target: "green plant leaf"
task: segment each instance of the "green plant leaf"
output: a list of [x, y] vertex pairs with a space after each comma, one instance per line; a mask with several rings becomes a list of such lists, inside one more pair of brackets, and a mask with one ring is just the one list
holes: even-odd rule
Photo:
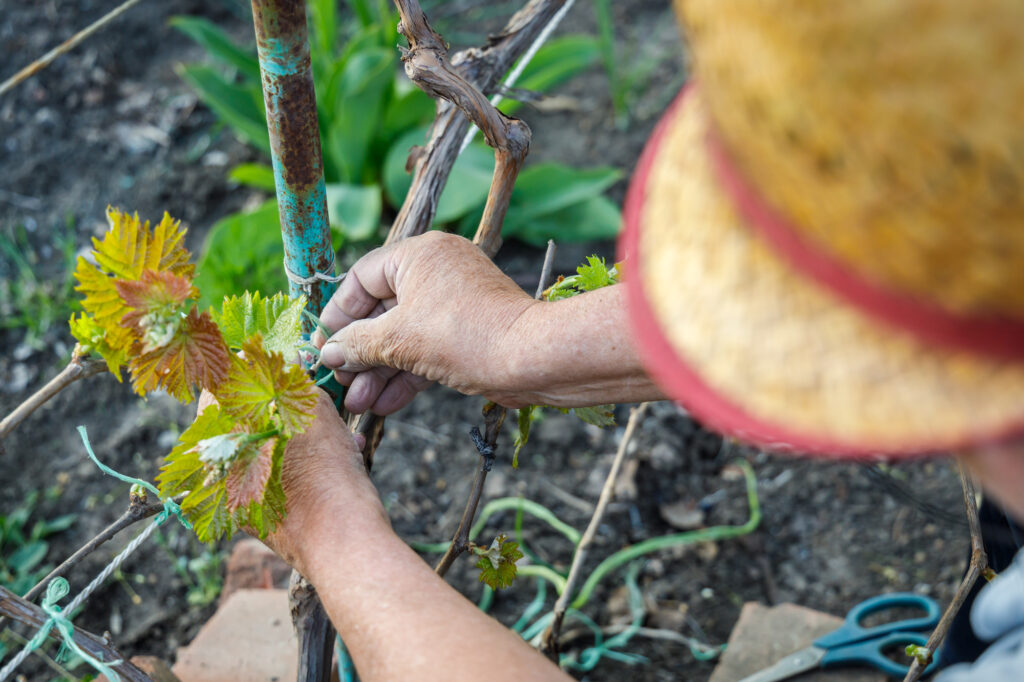
[[527, 220], [521, 219], [517, 207], [511, 207], [503, 227], [503, 235], [507, 238], [517, 238], [532, 245], [543, 248], [549, 238], [563, 243], [613, 239], [617, 236], [621, 226], [621, 214], [617, 206], [605, 196], [596, 196], [565, 208]]
[[620, 170], [608, 167], [577, 169], [558, 163], [544, 163], [531, 166], [520, 174], [512, 194], [511, 205], [515, 207], [515, 221], [527, 222], [539, 216], [561, 210], [580, 202], [600, 195], [623, 176]]
[[271, 293], [289, 289], [282, 265], [284, 255], [276, 200], [269, 200], [252, 212], [232, 214], [214, 224], [207, 236], [198, 265], [194, 283], [200, 291], [200, 306], [204, 308], [221, 303], [226, 297], [243, 290]]
[[227, 379], [216, 394], [221, 409], [224, 413], [244, 422], [253, 430], [278, 429], [285, 438], [302, 432], [313, 419], [312, 411], [316, 401], [316, 387], [299, 366], [285, 363], [282, 354], [264, 349], [261, 336], [257, 334], [248, 339], [241, 347], [244, 359], [234, 355]]
[[246, 78], [256, 82], [260, 81], [260, 71], [255, 46], [244, 48], [238, 45], [219, 27], [207, 19], [201, 17], [180, 15], [171, 18], [168, 23], [202, 46], [214, 57], [236, 68]]
[[331, 58], [338, 36], [338, 16], [336, 0], [312, 0], [307, 3], [310, 32], [311, 51], [314, 63], [318, 63]]
[[78, 515], [73, 513], [60, 516], [53, 519], [38, 522], [33, 530], [33, 536], [37, 539], [41, 539], [62, 531], [66, 530], [74, 523]]
[[271, 192], [275, 191], [275, 181], [272, 168], [264, 164], [254, 163], [239, 164], [230, 170], [228, 178], [240, 184]]
[[382, 207], [381, 188], [377, 185], [357, 185], [338, 183], [326, 184], [327, 209], [331, 226], [339, 230], [347, 241], [365, 241], [377, 236], [380, 226]]
[[530, 434], [531, 426], [535, 413], [539, 406], [533, 405], [528, 405], [517, 410], [518, 415], [517, 422], [517, 431], [514, 435], [514, 445], [515, 447], [512, 464], [513, 468], [518, 468], [518, 457], [519, 453], [528, 440]]
[[295, 299], [281, 292], [270, 297], [262, 297], [259, 292], [245, 292], [240, 296], [232, 296], [225, 299], [219, 313], [215, 313], [214, 317], [229, 348], [235, 351], [240, 350], [247, 340], [256, 334], [262, 334], [264, 349], [286, 355], [295, 352], [301, 337], [301, 317], [307, 300], [303, 297]]
[[340, 74], [335, 90], [332, 115], [326, 134], [326, 150], [338, 171], [340, 182], [358, 184], [371, 179], [377, 174], [367, 172], [368, 152], [376, 130], [379, 126], [392, 85], [392, 74], [395, 67], [395, 51], [381, 48], [372, 48], [351, 55]]
[[17, 573], [27, 573], [36, 567], [45, 559], [49, 546], [45, 541], [35, 541], [21, 546], [8, 557], [6, 561], [7, 565]]
[[571, 408], [569, 411], [582, 421], [602, 428], [615, 425], [614, 412], [614, 405], [599, 405], [595, 406], [578, 408]]
[[495, 590], [511, 586], [517, 574], [516, 562], [524, 556], [517, 542], [509, 541], [505, 535], [498, 535], [488, 548], [474, 548], [474, 552], [481, 556], [476, 565], [481, 570], [479, 581], [483, 582]]
[[197, 93], [202, 100], [244, 141], [254, 145], [269, 155], [270, 151], [269, 137], [263, 104], [261, 87], [257, 84], [249, 85], [237, 85], [228, 81], [214, 69], [205, 65], [193, 64], [179, 66], [179, 74]]
[[[459, 219], [483, 204], [489, 191], [494, 165], [493, 152], [481, 143], [469, 146], [456, 161], [439, 201], [434, 223], [441, 224]], [[396, 206], [401, 205], [411, 184], [411, 175], [404, 170], [409, 150], [413, 145], [425, 143], [426, 129], [419, 129], [405, 134], [389, 149], [384, 168], [385, 190], [391, 203]]]
[[[600, 53], [598, 41], [594, 37], [585, 35], [568, 35], [548, 41], [534, 56], [517, 81], [515, 88], [538, 93], [546, 92], [590, 67], [598, 60]], [[513, 99], [505, 99], [499, 105], [498, 109], [507, 114], [511, 114], [523, 104]]]
[[412, 129], [419, 129], [429, 125], [435, 114], [436, 102], [406, 78], [396, 79], [394, 86], [395, 91], [388, 104], [378, 136], [378, 141], [384, 145], [383, 153], [386, 154], [398, 137]]

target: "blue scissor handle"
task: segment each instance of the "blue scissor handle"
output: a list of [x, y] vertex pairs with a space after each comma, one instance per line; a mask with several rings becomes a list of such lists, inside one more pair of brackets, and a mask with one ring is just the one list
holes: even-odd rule
[[[868, 638], [846, 645], [840, 645], [827, 649], [819, 664], [823, 668], [861, 664], [872, 666], [891, 676], [901, 678], [905, 676], [909, 668], [909, 664], [901, 664], [885, 656], [884, 651], [895, 646], [904, 647], [909, 644], [926, 645], [928, 637], [921, 633], [902, 631], [889, 633], [875, 638]], [[938, 662], [936, 656], [921, 674], [926, 675], [933, 672]]]
[[[938, 624], [941, 614], [940, 606], [935, 601], [927, 597], [912, 593], [892, 593], [877, 596], [866, 600], [858, 604], [849, 611], [842, 626], [836, 630], [815, 640], [814, 645], [826, 649], [832, 649], [869, 639], [877, 639], [894, 632], [909, 632], [929, 630]], [[881, 611], [901, 607], [909, 607], [923, 610], [925, 615], [915, 618], [901, 620], [883, 624], [866, 629], [860, 624], [866, 616]]]

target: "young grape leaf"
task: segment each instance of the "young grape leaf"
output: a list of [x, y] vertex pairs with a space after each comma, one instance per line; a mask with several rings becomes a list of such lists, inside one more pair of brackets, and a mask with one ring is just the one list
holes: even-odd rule
[[131, 359], [130, 365], [133, 388], [140, 396], [161, 387], [181, 402], [191, 402], [193, 385], [215, 391], [226, 377], [231, 358], [218, 329], [208, 313], [200, 313], [194, 308], [185, 316], [169, 341], [164, 345], [145, 351]]
[[575, 286], [581, 291], [590, 291], [617, 283], [618, 279], [614, 266], [610, 271], [603, 258], [592, 255], [587, 258], [588, 264], [577, 267], [578, 280]]
[[142, 340], [142, 350], [147, 351], [166, 344], [172, 339], [180, 326], [187, 300], [198, 298], [198, 293], [187, 278], [168, 272], [157, 272], [146, 269], [139, 280], [114, 280], [115, 288], [126, 306], [130, 309], [121, 319], [121, 326], [131, 329], [136, 337]]
[[126, 351], [131, 347], [135, 339], [131, 331], [120, 326], [120, 320], [132, 310], [124, 303], [116, 289], [113, 278], [108, 276], [86, 261], [83, 257], [79, 257], [74, 275], [79, 284], [75, 289], [84, 294], [82, 306], [93, 322], [105, 335], [106, 344], [114, 351]]
[[237, 350], [256, 333], [263, 335], [263, 345], [266, 350], [286, 354], [293, 353], [298, 345], [301, 337], [301, 316], [307, 300], [303, 297], [293, 299], [282, 293], [266, 298], [260, 296], [259, 292], [252, 293], [246, 292], [241, 296], [232, 296], [224, 300], [220, 313], [214, 315], [226, 342], [231, 349]]
[[102, 240], [92, 239], [98, 267], [117, 278], [129, 280], [139, 280], [145, 270], [166, 271], [188, 278], [193, 277], [194, 265], [190, 263], [190, 254], [184, 247], [185, 229], [180, 228], [180, 221], [174, 220], [165, 212], [161, 221], [151, 232], [149, 220], [142, 224], [137, 214], [131, 216], [116, 209], [107, 207], [107, 217], [110, 228]]
[[208, 474], [205, 463], [200, 459], [201, 452], [198, 448], [200, 443], [232, 432], [233, 420], [221, 411], [218, 405], [209, 405], [181, 435], [178, 443], [166, 457], [160, 472], [157, 476], [157, 484], [162, 498], [171, 497], [201, 488]]
[[281, 481], [281, 476], [283, 445], [279, 442], [272, 460], [272, 469], [264, 491], [262, 499], [259, 503], [253, 502], [246, 506], [240, 507], [234, 511], [232, 519], [235, 526], [241, 527], [257, 534], [260, 539], [264, 538], [282, 522], [286, 514], [286, 500]]
[[495, 590], [511, 586], [516, 576], [517, 570], [516, 562], [524, 556], [517, 542], [508, 541], [506, 535], [498, 535], [488, 548], [473, 548], [480, 557], [476, 565], [482, 571], [478, 579]]
[[316, 401], [316, 387], [299, 366], [286, 364], [281, 353], [264, 350], [261, 334], [255, 334], [242, 344], [243, 358], [233, 357], [227, 379], [216, 393], [223, 410], [237, 419], [247, 421], [255, 429], [277, 428], [286, 437], [299, 433], [313, 420], [312, 411]]
[[230, 466], [225, 479], [228, 509], [233, 512], [239, 508], [262, 503], [266, 487], [272, 474], [274, 459], [278, 441], [277, 437], [270, 437], [258, 447], [245, 448]]
[[596, 406], [575, 408], [559, 408], [560, 411], [567, 414], [571, 413], [584, 422], [599, 427], [606, 427], [615, 425], [614, 410], [614, 405], [600, 405]]
[[232, 523], [232, 518], [227, 508], [227, 492], [222, 480], [215, 484], [199, 487], [186, 496], [181, 505], [182, 511], [192, 524], [198, 538], [201, 542], [212, 542], [223, 536], [230, 538], [235, 529]]
[[518, 410], [518, 417], [517, 421], [518, 429], [514, 436], [514, 445], [515, 447], [512, 464], [513, 468], [518, 468], [518, 456], [520, 451], [528, 440], [530, 432], [531, 425], [534, 418], [534, 413], [539, 407], [535, 405], [528, 405]]
[[111, 347], [104, 329], [97, 325], [93, 317], [85, 313], [79, 313], [77, 318], [73, 313], [69, 321], [69, 327], [72, 335], [78, 342], [83, 353], [98, 355], [104, 359], [110, 372], [121, 382], [121, 367], [127, 363], [128, 357], [126, 352]]

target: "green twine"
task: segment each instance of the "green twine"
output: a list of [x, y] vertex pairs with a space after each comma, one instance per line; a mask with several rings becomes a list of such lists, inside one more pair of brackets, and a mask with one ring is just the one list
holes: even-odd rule
[[49, 617], [36, 634], [26, 645], [29, 651], [33, 651], [39, 648], [46, 640], [53, 628], [57, 629], [63, 641], [63, 646], [75, 653], [91, 666], [99, 673], [105, 675], [110, 682], [120, 682], [120, 677], [110, 666], [120, 665], [123, 661], [119, 660], [104, 662], [92, 656], [81, 648], [74, 639], [74, 627], [70, 620], [62, 613], [62, 608], [56, 604], [70, 593], [70, 588], [67, 580], [62, 577], [57, 577], [48, 584], [46, 592], [41, 604], [41, 608]]
[[111, 476], [134, 486], [138, 486], [154, 494], [163, 504], [163, 510], [154, 521], [159, 526], [171, 516], [176, 517], [181, 524], [188, 530], [193, 529], [191, 524], [184, 516], [181, 508], [172, 498], [163, 498], [156, 487], [147, 481], [122, 474], [102, 463], [95, 454], [91, 446], [85, 426], [79, 425], [77, 429], [90, 458], [100, 470]]

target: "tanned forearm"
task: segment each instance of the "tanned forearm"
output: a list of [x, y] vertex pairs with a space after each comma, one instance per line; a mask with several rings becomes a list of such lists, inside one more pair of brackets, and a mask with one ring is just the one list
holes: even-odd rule
[[483, 613], [443, 581], [392, 532], [386, 520], [376, 515], [355, 519], [349, 516], [342, 527], [337, 522], [338, 516], [326, 505], [317, 516], [316, 529], [305, 536], [319, 540], [302, 549], [301, 568], [316, 588], [331, 619], [350, 652], [363, 682], [403, 680], [440, 681], [569, 680], [568, 676], [511, 632]]
[[502, 395], [504, 404], [511, 407], [534, 404], [568, 407], [663, 399], [663, 393], [647, 376], [631, 341], [622, 285], [614, 285], [557, 302], [536, 304], [525, 312], [511, 329], [507, 340], [512, 386]]

